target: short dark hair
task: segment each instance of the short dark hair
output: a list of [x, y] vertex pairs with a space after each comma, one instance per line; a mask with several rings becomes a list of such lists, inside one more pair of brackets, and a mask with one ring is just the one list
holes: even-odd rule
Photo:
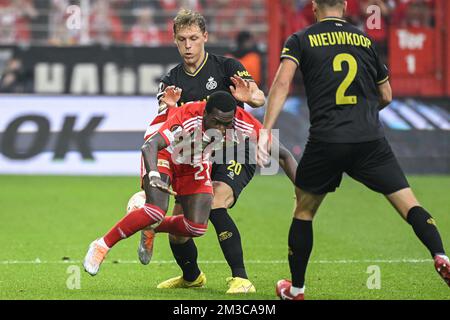
[[237, 103], [233, 96], [229, 93], [225, 91], [217, 91], [215, 92], [209, 96], [205, 109], [207, 113], [211, 113], [212, 109], [217, 109], [223, 112], [228, 112], [235, 111], [236, 109]]
[[192, 26], [197, 25], [204, 34], [206, 31], [206, 21], [204, 17], [198, 12], [186, 9], [181, 9], [178, 13], [176, 17], [174, 18], [173, 31], [175, 35], [181, 28]]
[[252, 38], [252, 36], [250, 32], [246, 31], [242, 31], [238, 33], [236, 37], [236, 41], [238, 45], [238, 46], [242, 46], [245, 42], [251, 40]]
[[315, 0], [315, 1], [319, 7], [335, 7], [339, 5], [344, 5], [345, 0]]

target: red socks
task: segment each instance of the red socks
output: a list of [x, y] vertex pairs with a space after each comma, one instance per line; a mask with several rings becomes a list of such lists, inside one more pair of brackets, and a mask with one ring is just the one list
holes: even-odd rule
[[156, 206], [149, 204], [144, 204], [146, 205], [142, 208], [132, 211], [119, 221], [103, 238], [107, 246], [110, 248], [120, 241], [147, 227], [164, 219], [165, 213], [163, 210]]
[[199, 237], [205, 234], [207, 230], [207, 225], [195, 223], [186, 219], [183, 215], [176, 215], [178, 216], [165, 217], [159, 226], [154, 230], [158, 233], [168, 233], [179, 236], [190, 237]]

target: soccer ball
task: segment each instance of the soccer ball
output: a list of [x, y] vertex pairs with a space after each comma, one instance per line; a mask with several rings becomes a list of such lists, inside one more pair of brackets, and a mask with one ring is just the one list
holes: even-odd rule
[[[129, 200], [127, 206], [127, 214], [137, 209], [143, 208], [146, 202], [146, 198], [144, 190], [139, 192], [135, 193]], [[162, 222], [162, 220], [155, 223], [151, 225], [144, 229], [154, 229], [159, 226]]]
[[143, 191], [141, 191], [136, 193], [129, 199], [126, 210], [127, 210], [127, 214], [134, 210], [144, 207], [146, 199], [145, 192]]

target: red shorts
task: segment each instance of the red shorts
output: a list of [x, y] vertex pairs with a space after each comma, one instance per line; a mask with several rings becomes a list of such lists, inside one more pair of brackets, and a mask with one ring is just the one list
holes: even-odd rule
[[[171, 158], [171, 154], [165, 149], [158, 152], [158, 170], [161, 174], [165, 174], [169, 176], [174, 191], [180, 196], [204, 193], [213, 194], [213, 190], [211, 176], [211, 164], [208, 160], [194, 165], [180, 164], [174, 164]], [[146, 174], [145, 167], [141, 159], [141, 185], [143, 185], [143, 178]]]

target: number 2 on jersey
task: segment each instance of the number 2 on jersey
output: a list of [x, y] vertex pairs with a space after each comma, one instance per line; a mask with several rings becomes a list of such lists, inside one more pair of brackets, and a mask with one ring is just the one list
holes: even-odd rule
[[358, 68], [357, 61], [352, 55], [348, 54], [338, 54], [334, 59], [333, 64], [333, 68], [334, 72], [342, 72], [343, 70], [342, 68], [343, 62], [347, 62], [349, 69], [348, 73], [343, 81], [340, 85], [336, 93], [336, 105], [353, 105], [357, 104], [357, 96], [346, 96], [345, 94], [347, 90], [354, 80], [356, 76]]

